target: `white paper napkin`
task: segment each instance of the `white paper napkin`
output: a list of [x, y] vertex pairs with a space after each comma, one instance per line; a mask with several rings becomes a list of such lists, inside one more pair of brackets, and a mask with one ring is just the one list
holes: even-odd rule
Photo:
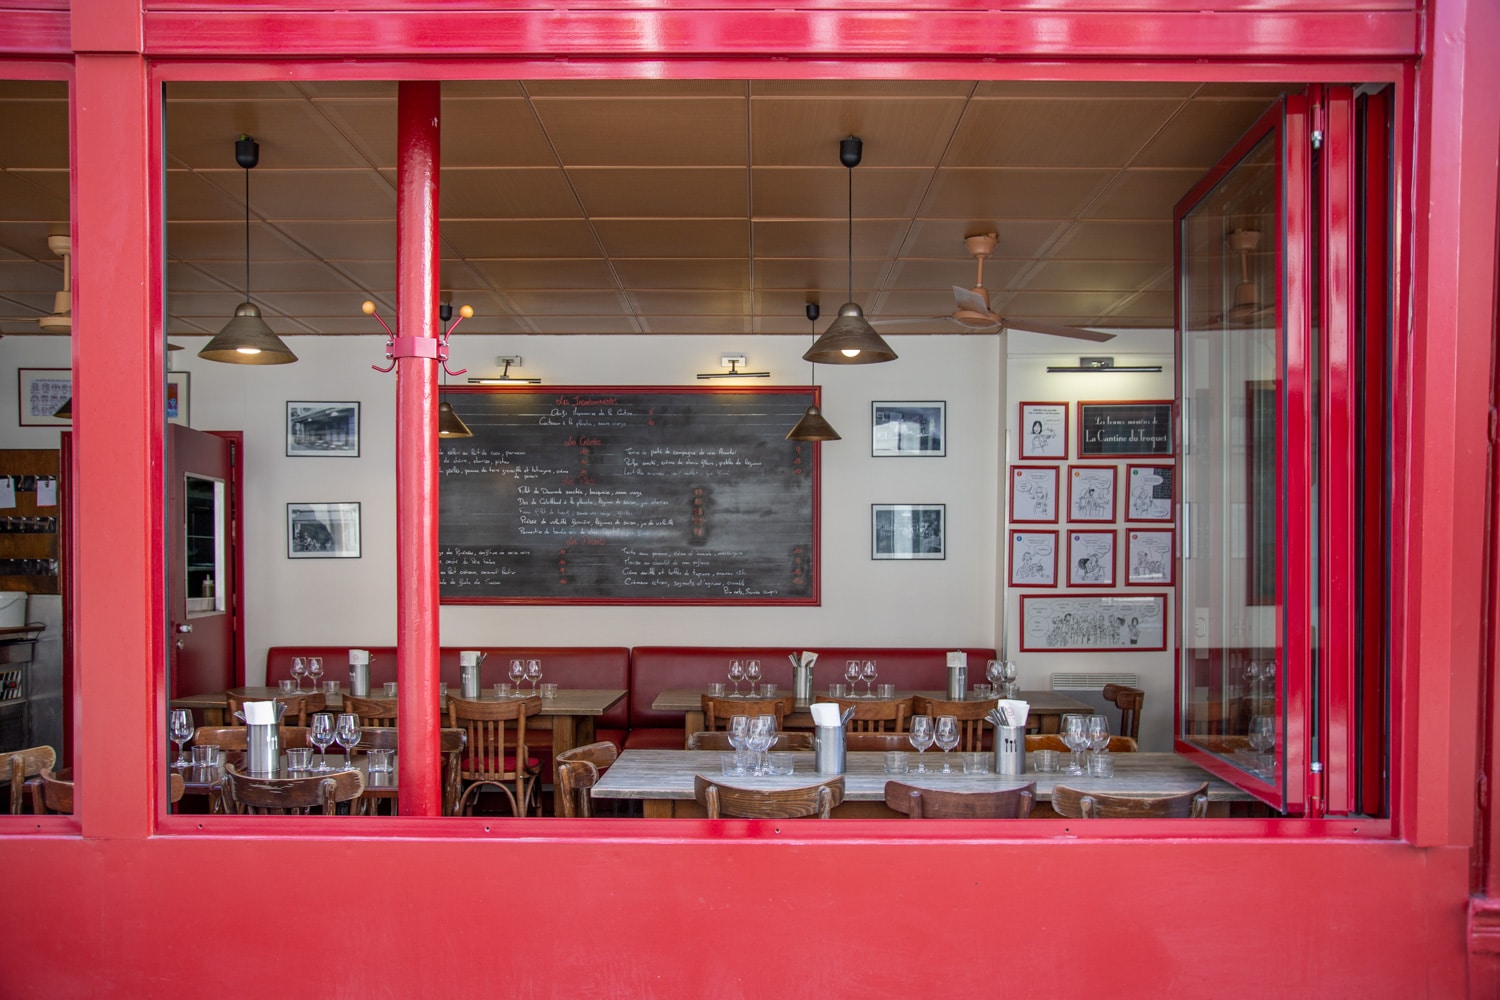
[[1003, 710], [1002, 714], [1007, 713], [1014, 726], [1025, 726], [1029, 712], [1029, 702], [1013, 699], [1002, 699], [997, 702], [997, 709]]
[[839, 708], [838, 703], [812, 703], [810, 709], [815, 726], [822, 727], [841, 727]]
[[276, 702], [272, 701], [248, 701], [243, 704], [243, 708], [245, 719], [247, 725], [273, 725], [277, 724]]

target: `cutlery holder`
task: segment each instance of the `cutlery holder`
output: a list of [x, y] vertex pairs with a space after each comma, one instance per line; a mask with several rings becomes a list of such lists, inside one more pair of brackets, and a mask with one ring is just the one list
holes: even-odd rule
[[813, 695], [813, 673], [811, 664], [795, 664], [793, 676], [794, 701], [797, 707], [804, 707], [811, 702]]
[[846, 763], [846, 750], [845, 731], [843, 726], [815, 726], [814, 731], [814, 743], [816, 770], [819, 775], [839, 775], [845, 773]]
[[272, 775], [278, 769], [280, 761], [279, 726], [274, 724], [255, 724], [247, 726], [247, 764], [249, 773], [257, 775]]
[[461, 667], [462, 694], [465, 699], [478, 699], [480, 686], [479, 675], [479, 665], [475, 664], [466, 664]]
[[967, 690], [967, 665], [949, 665], [948, 670], [948, 676], [947, 699], [953, 701], [964, 700]]
[[368, 663], [350, 663], [350, 693], [357, 697], [368, 697], [370, 693], [369, 668]]
[[994, 769], [996, 773], [1006, 775], [1018, 775], [1025, 772], [1025, 728], [1021, 726], [997, 726], [995, 730], [994, 749]]

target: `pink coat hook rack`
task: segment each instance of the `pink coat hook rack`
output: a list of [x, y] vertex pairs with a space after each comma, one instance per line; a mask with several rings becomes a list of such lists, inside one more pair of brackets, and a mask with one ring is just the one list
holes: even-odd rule
[[408, 357], [431, 358], [438, 360], [444, 372], [452, 378], [466, 373], [467, 369], [451, 370], [447, 364], [449, 353], [449, 339], [454, 328], [464, 319], [472, 317], [473, 308], [465, 304], [458, 311], [460, 317], [437, 338], [421, 337], [398, 337], [379, 315], [373, 301], [367, 300], [362, 305], [362, 311], [376, 319], [388, 334], [385, 356], [390, 362], [388, 366], [371, 365], [373, 370], [384, 373], [394, 370], [399, 359]]

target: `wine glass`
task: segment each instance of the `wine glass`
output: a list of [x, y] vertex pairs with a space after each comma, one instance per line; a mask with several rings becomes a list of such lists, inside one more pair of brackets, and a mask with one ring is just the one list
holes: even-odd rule
[[877, 676], [876, 660], [867, 660], [863, 662], [861, 673], [867, 687], [866, 693], [867, 697], [873, 697], [872, 687], [873, 683]]
[[936, 745], [944, 752], [942, 773], [947, 774], [953, 773], [949, 755], [950, 751], [958, 745], [960, 738], [959, 726], [956, 717], [951, 715], [938, 716], [935, 722], [933, 739]]
[[738, 689], [740, 681], [744, 678], [744, 665], [741, 660], [735, 659], [731, 659], [728, 670], [728, 676], [734, 685], [733, 695], [739, 695]]
[[317, 713], [312, 716], [312, 724], [308, 736], [309, 742], [318, 748], [320, 759], [318, 764], [313, 770], [319, 772], [327, 772], [333, 770], [326, 762], [326, 754], [327, 748], [334, 740], [334, 721], [333, 716], [327, 713]]
[[533, 696], [537, 694], [538, 685], [542, 676], [542, 668], [539, 659], [534, 658], [526, 660], [526, 678], [532, 682], [532, 692]]
[[1101, 714], [1091, 714], [1086, 717], [1086, 729], [1089, 749], [1096, 752], [1107, 751], [1110, 739], [1110, 734], [1108, 718]]
[[1256, 750], [1258, 757], [1257, 761], [1263, 769], [1270, 770], [1274, 760], [1268, 760], [1269, 753], [1275, 742], [1274, 718], [1270, 716], [1256, 716], [1251, 719], [1249, 734], [1249, 742], [1252, 748]]
[[169, 720], [169, 737], [177, 746], [177, 757], [172, 766], [177, 767], [188, 767], [190, 763], [183, 750], [183, 744], [191, 740], [195, 731], [191, 711], [187, 709], [172, 709]]
[[757, 694], [757, 686], [761, 676], [761, 662], [757, 659], [749, 659], [744, 665], [744, 675], [749, 685], [749, 692], [752, 697]]
[[324, 672], [323, 665], [323, 658], [320, 656], [309, 657], [307, 664], [307, 675], [312, 683], [312, 690], [315, 692], [320, 690], [320, 682]]
[[345, 769], [352, 769], [350, 750], [360, 742], [362, 735], [362, 730], [358, 715], [351, 713], [342, 713], [337, 718], [337, 723], [334, 735], [335, 740], [345, 751]]
[[1013, 661], [1006, 660], [1002, 664], [1002, 674], [1005, 685], [1005, 698], [1015, 698], [1018, 694], [1017, 682], [1018, 674], [1018, 665]]
[[750, 751], [756, 755], [756, 763], [754, 773], [761, 774], [766, 772], [765, 755], [775, 738], [776, 726], [776, 717], [770, 713], [754, 716], [750, 721], [747, 743]]
[[930, 716], [921, 715], [911, 717], [908, 738], [910, 743], [918, 752], [918, 762], [914, 773], [928, 773], [922, 755], [934, 742], [933, 721]]
[[513, 683], [513, 689], [518, 692], [521, 684], [526, 675], [526, 667], [524, 662], [520, 659], [511, 659], [509, 667], [508, 674]]
[[729, 742], [732, 748], [738, 752], [746, 751], [750, 725], [750, 717], [742, 715], [735, 715], [730, 718], [727, 729]]
[[307, 667], [306, 658], [298, 656], [292, 658], [290, 672], [292, 677], [296, 683], [296, 692], [301, 694], [301, 685], [302, 679], [307, 673]]
[[1081, 775], [1086, 773], [1080, 761], [1081, 753], [1089, 744], [1086, 715], [1070, 713], [1061, 716], [1060, 736], [1072, 752], [1069, 764], [1062, 772], [1071, 775]]
[[987, 661], [985, 674], [994, 691], [998, 692], [1002, 691], [1001, 683], [1004, 675], [1004, 668], [1000, 661], [993, 659]]
[[856, 694], [854, 686], [859, 681], [861, 674], [861, 665], [859, 660], [849, 660], [846, 662], [845, 677], [848, 684], [849, 695], [852, 697]]

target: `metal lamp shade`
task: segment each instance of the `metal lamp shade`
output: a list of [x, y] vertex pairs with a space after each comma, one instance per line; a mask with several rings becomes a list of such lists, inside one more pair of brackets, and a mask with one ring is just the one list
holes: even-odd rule
[[802, 357], [806, 360], [817, 363], [843, 365], [877, 363], [895, 360], [897, 355], [865, 319], [861, 307], [852, 301], [841, 306], [836, 319]]
[[445, 400], [440, 402], [439, 408], [438, 437], [443, 438], [473, 437], [473, 432], [453, 409], [450, 403]]
[[808, 441], [812, 442], [841, 440], [841, 436], [822, 415], [816, 405], [809, 405], [801, 418], [786, 436], [786, 440]]
[[234, 318], [197, 355], [207, 360], [236, 364], [263, 365], [285, 364], [297, 361], [297, 357], [267, 325], [261, 318], [258, 308], [248, 301], [236, 307]]

